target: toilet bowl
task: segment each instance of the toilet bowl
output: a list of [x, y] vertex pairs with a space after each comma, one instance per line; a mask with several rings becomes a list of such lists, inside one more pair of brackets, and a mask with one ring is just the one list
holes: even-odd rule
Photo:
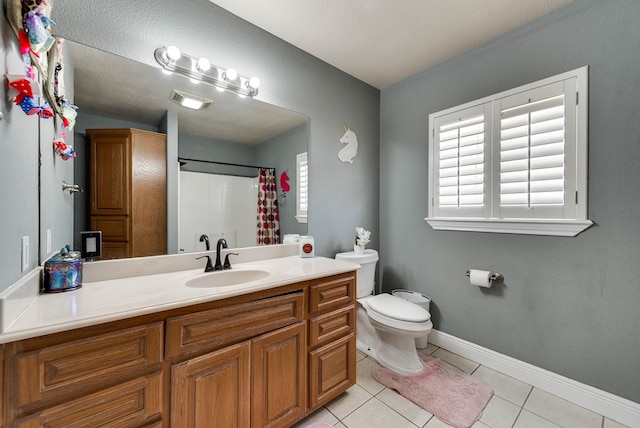
[[378, 259], [378, 253], [374, 250], [365, 250], [363, 254], [358, 254], [351, 252], [336, 254], [335, 259], [361, 264], [361, 268], [357, 271], [357, 300], [356, 333], [357, 349], [375, 359], [382, 365], [396, 372], [403, 374], [414, 374], [419, 372], [424, 368], [416, 348], [416, 339], [424, 337], [431, 331], [432, 325], [429, 312], [415, 303], [384, 293], [373, 295], [375, 269]]

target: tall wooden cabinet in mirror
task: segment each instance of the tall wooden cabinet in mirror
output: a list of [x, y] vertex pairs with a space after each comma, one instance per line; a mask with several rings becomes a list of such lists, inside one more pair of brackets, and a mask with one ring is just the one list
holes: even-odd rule
[[102, 231], [103, 243], [103, 259], [145, 256], [167, 254], [167, 219], [166, 138], [165, 134], [133, 129], [87, 129], [90, 142], [90, 222], [92, 230]]

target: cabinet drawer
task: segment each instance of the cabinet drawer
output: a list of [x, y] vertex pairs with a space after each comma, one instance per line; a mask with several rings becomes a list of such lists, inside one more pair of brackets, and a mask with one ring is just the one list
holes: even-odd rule
[[166, 353], [167, 357], [174, 357], [179, 355], [205, 351], [253, 337], [302, 320], [304, 315], [303, 305], [304, 301], [303, 291], [284, 295], [200, 312], [167, 319], [167, 334]]
[[129, 228], [130, 222], [129, 218], [126, 216], [91, 216], [91, 226], [92, 230], [102, 231], [102, 236], [104, 240], [115, 241], [128, 241], [130, 236]]
[[134, 428], [142, 426], [161, 426], [163, 394], [162, 372], [159, 372], [149, 376], [137, 378], [133, 380], [65, 403], [50, 407], [23, 418], [16, 420], [13, 426], [17, 428], [36, 428], [41, 427], [56, 428], [79, 427], [102, 427], [107, 426], [125, 428], [129, 427]]
[[329, 311], [352, 304], [355, 300], [355, 273], [338, 275], [312, 283], [310, 290], [310, 310], [311, 314]]
[[20, 407], [53, 399], [59, 400], [66, 396], [80, 396], [84, 392], [106, 384], [113, 384], [120, 380], [133, 377], [141, 371], [148, 371], [148, 366], [162, 361], [162, 322], [130, 328], [121, 331], [47, 347], [37, 351], [15, 355], [15, 405]]
[[355, 331], [355, 305], [354, 304], [310, 319], [309, 325], [310, 331], [310, 347], [313, 348], [323, 345], [348, 334]]
[[355, 332], [343, 338], [310, 352], [309, 374], [310, 396], [310, 409], [313, 409], [325, 403], [334, 398], [354, 384], [356, 380], [356, 339]]

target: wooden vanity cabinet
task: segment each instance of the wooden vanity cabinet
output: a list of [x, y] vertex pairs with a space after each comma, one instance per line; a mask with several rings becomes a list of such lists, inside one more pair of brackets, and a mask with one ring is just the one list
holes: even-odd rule
[[90, 226], [92, 230], [102, 231], [103, 247], [103, 259], [159, 255], [167, 253], [167, 180], [166, 135], [148, 131], [126, 128], [122, 129], [90, 129], [86, 131], [90, 141], [90, 169], [89, 174]]
[[0, 358], [2, 389], [0, 395], [0, 428], [73, 427], [81, 428], [106, 426], [123, 428], [158, 427], [238, 427], [290, 427], [321, 405], [325, 404], [355, 383], [355, 271], [320, 279], [288, 285], [251, 294], [15, 342], [0, 346]]

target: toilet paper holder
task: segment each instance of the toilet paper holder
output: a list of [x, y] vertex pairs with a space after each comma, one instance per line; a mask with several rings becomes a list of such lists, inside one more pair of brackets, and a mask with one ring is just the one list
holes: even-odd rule
[[[491, 282], [502, 283], [504, 280], [504, 276], [501, 274], [492, 272], [490, 276], [490, 280]], [[466, 276], [470, 277], [470, 271], [469, 268], [466, 272]]]

